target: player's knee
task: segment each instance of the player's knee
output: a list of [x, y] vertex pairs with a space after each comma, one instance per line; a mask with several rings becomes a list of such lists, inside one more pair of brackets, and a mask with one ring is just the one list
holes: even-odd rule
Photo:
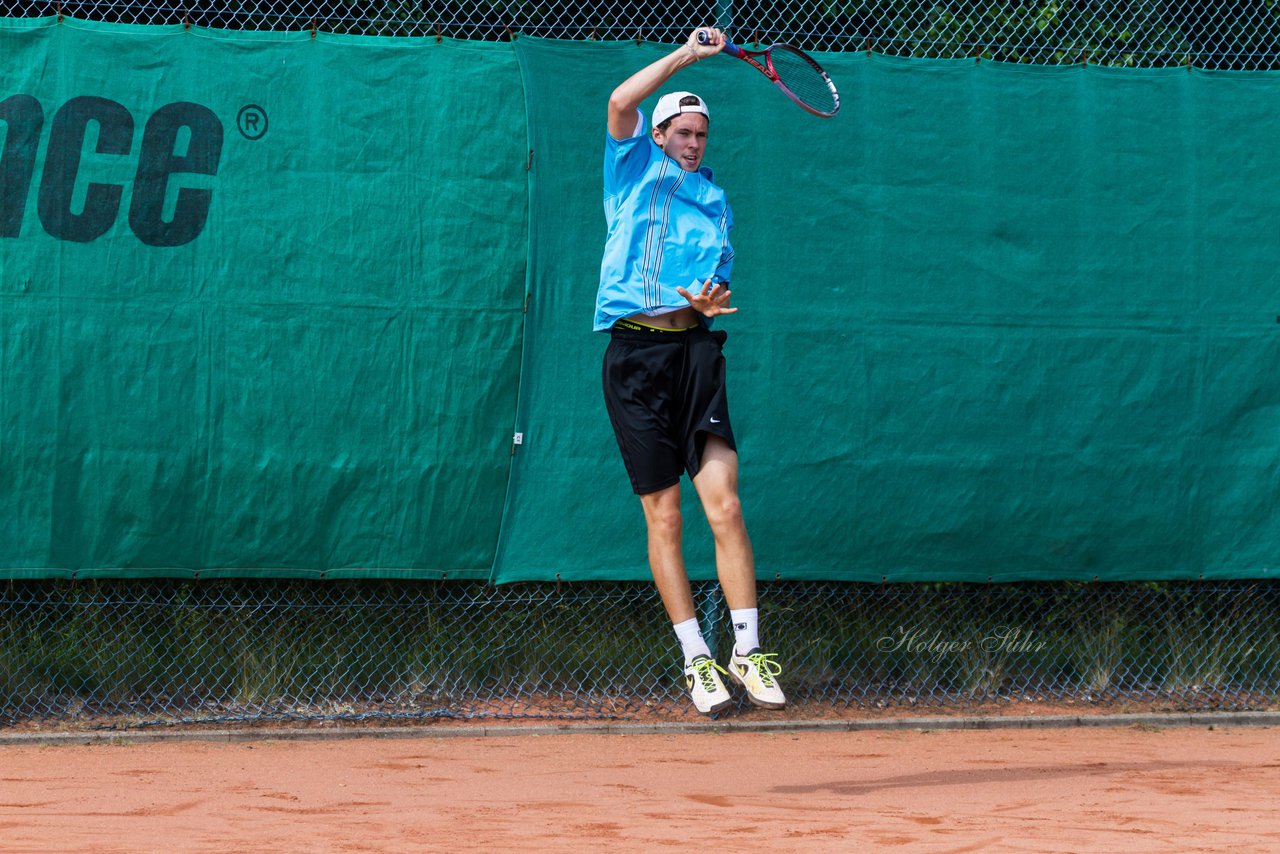
[[673, 489], [650, 495], [644, 497], [643, 504], [646, 521], [651, 531], [679, 534], [682, 526], [681, 504], [678, 490]]
[[713, 529], [737, 527], [743, 524], [743, 519], [741, 502], [736, 494], [726, 494], [709, 499], [704, 506], [709, 522]]
[[652, 532], [668, 536], [679, 536], [682, 530], [682, 517], [680, 508], [678, 504], [673, 506], [660, 506], [652, 508], [646, 514], [647, 525]]

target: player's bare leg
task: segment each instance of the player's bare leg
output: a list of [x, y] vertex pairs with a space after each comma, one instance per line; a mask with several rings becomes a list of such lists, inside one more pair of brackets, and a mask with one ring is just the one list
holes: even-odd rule
[[731, 706], [732, 700], [719, 675], [726, 672], [712, 658], [697, 621], [693, 599], [682, 552], [682, 522], [679, 483], [658, 492], [641, 496], [647, 527], [650, 568], [658, 591], [681, 645], [685, 660], [684, 670], [686, 686], [697, 710], [705, 714], [712, 714]]
[[738, 489], [738, 456], [722, 438], [712, 436], [707, 438], [701, 468], [694, 482], [715, 539], [717, 572], [734, 624], [735, 644], [727, 670], [728, 675], [745, 689], [751, 702], [764, 708], [779, 709], [785, 706], [785, 696], [774, 678], [782, 673], [775, 654], [763, 652], [759, 646], [757, 624], [757, 604], [754, 556], [742, 512]]
[[665, 608], [674, 625], [695, 617], [695, 609], [682, 551], [682, 526], [680, 486], [677, 484], [662, 490], [641, 496], [647, 528], [649, 562], [654, 581]]
[[733, 610], [757, 608], [757, 601], [754, 557], [738, 495], [738, 455], [722, 438], [708, 435], [699, 472], [693, 481], [715, 540], [717, 574], [728, 606]]

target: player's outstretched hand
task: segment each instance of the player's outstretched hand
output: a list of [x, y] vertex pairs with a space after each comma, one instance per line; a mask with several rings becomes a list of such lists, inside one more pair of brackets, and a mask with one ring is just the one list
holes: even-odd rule
[[702, 284], [700, 291], [692, 292], [682, 287], [677, 286], [677, 292], [686, 299], [695, 310], [707, 317], [713, 317], [723, 314], [735, 313], [738, 309], [729, 306], [731, 291], [718, 283], [713, 286], [710, 278]]

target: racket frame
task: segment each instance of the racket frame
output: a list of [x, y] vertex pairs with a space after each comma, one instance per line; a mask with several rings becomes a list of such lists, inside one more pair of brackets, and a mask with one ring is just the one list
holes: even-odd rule
[[[818, 63], [802, 51], [789, 44], [777, 43], [760, 50], [747, 50], [725, 39], [723, 51], [733, 57], [744, 61], [762, 73], [790, 99], [804, 110], [818, 117], [827, 118], [834, 116], [840, 110], [840, 99], [834, 83]], [[830, 91], [833, 101], [833, 107], [829, 112], [817, 109], [806, 103], [787, 87], [773, 68], [772, 59], [772, 52], [776, 47], [799, 56], [820, 74]], [[705, 44], [707, 37], [705, 31], [699, 31], [698, 41]], [[757, 61], [756, 57], [763, 57], [764, 63]]]

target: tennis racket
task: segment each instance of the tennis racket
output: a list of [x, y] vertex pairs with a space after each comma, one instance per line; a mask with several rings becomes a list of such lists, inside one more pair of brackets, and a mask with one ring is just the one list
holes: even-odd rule
[[[724, 52], [747, 63], [762, 73], [796, 104], [812, 114], [821, 117], [833, 117], [840, 108], [839, 95], [833, 82], [817, 62], [795, 47], [782, 43], [772, 45], [762, 50], [745, 50], [726, 40], [724, 46]], [[707, 44], [708, 34], [699, 29], [697, 36], [699, 44]]]

